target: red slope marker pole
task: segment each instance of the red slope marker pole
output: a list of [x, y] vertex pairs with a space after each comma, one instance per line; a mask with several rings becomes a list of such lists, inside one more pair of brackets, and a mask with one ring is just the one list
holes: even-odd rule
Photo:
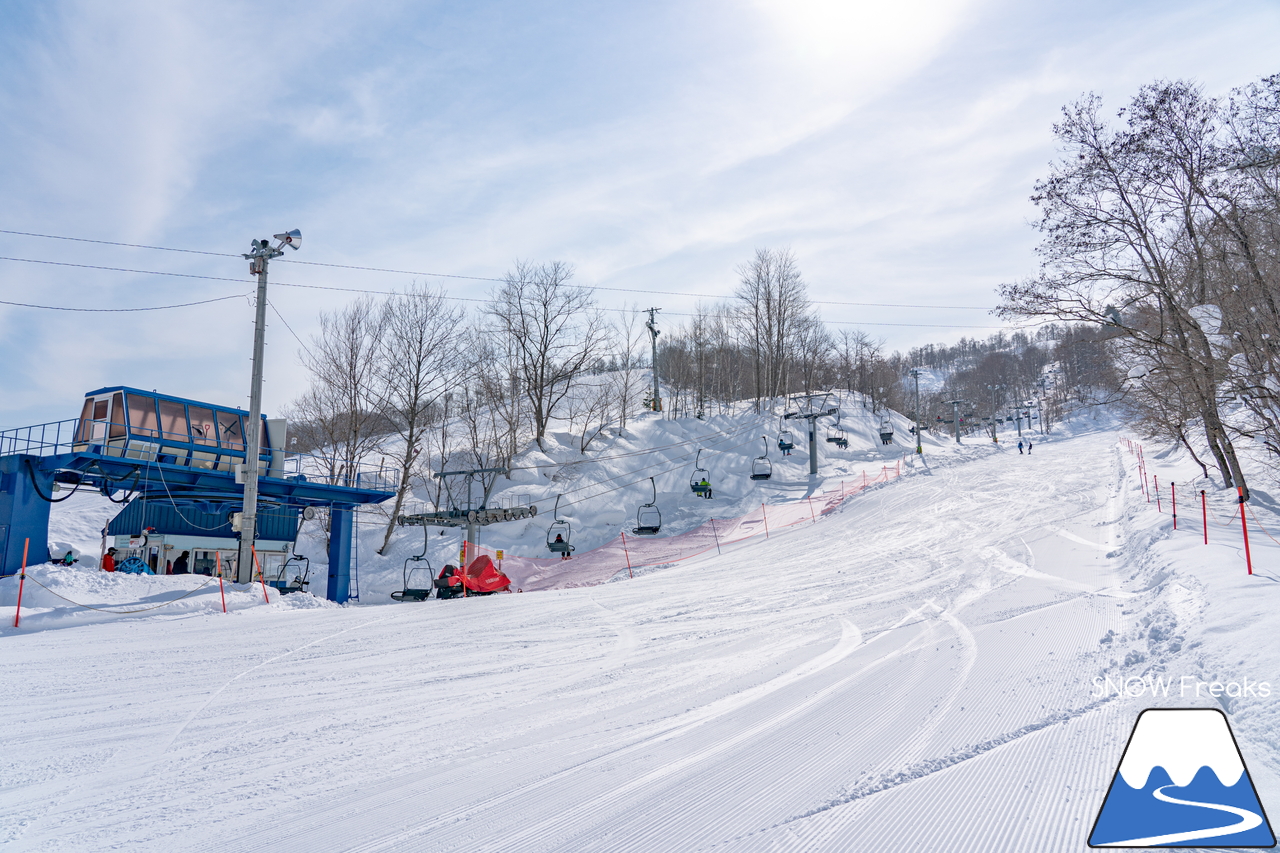
[[766, 539], [770, 538], [767, 524], [767, 516], [766, 505], [762, 502], [762, 516], [764, 524]]
[[1202, 522], [1204, 538], [1204, 544], [1208, 545], [1207, 526], [1207, 511], [1206, 494], [1205, 490], [1200, 490], [1200, 494], [1202, 501]]
[[251, 552], [253, 556], [254, 564], [257, 569], [259, 574], [264, 596], [264, 603], [270, 604], [265, 583], [265, 574], [259, 561], [256, 553], [256, 549], [251, 546]]
[[711, 518], [710, 521], [713, 531], [713, 536], [715, 537], [715, 541], [718, 555], [722, 554], [721, 553], [720, 544], [718, 538], [718, 533], [715, 526], [714, 518]]
[[1253, 574], [1252, 569], [1251, 556], [1247, 529], [1245, 501], [1242, 487], [1238, 487], [1238, 499], [1242, 524], [1242, 528], [1247, 565], [1249, 575]]
[[223, 612], [226, 613], [225, 592], [223, 582], [221, 560], [221, 555], [220, 551], [215, 551], [215, 555], [216, 567], [218, 575], [220, 594]]
[[629, 574], [629, 578], [633, 578], [632, 567], [629, 558], [629, 553], [626, 544], [625, 531], [622, 531], [621, 534], [624, 551], [624, 555], [626, 558], [627, 566]]
[[1162, 506], [1158, 484], [1158, 475], [1153, 475], [1154, 485], [1157, 503], [1158, 511], [1162, 513]]
[[24, 551], [21, 570], [19, 590], [15, 615], [14, 628], [19, 627], [21, 602], [25, 583], [25, 570], [27, 562], [29, 543], [29, 538], [24, 540]]
[[1173, 529], [1177, 530], [1176, 492], [1176, 481], [1171, 483], [1172, 518], [1173, 520]]
[[816, 517], [814, 513], [812, 502], [812, 498], [810, 495], [807, 499], [811, 513], [811, 517], [812, 521], [816, 524]]

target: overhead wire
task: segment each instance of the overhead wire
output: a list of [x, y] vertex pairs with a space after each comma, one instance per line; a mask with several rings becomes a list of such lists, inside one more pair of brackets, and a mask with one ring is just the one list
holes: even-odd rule
[[[279, 258], [280, 262], [299, 265], [367, 272], [501, 283], [506, 282], [505, 278], [456, 274], [310, 261], [293, 258]], [[234, 253], [216, 252], [56, 235], [5, 229], [0, 229], [0, 234], [5, 234], [122, 247], [219, 257], [242, 257]], [[991, 309], [979, 306], [933, 305], [825, 300], [811, 300], [813, 304], [852, 307], [878, 307], [943, 310], [970, 310], [987, 311]], [[567, 286], [579, 289], [638, 294], [717, 299], [726, 298], [723, 294], [655, 290], [647, 288], [625, 288], [596, 285], [571, 284]], [[166, 274], [152, 271], [98, 267], [104, 269], [151, 274]], [[10, 258], [2, 259], [55, 264], [60, 262]], [[870, 325], [915, 325], [879, 323]], [[213, 278], [202, 276], [185, 276], [196, 278]], [[62, 263], [67, 266], [79, 265]]]
[[[97, 270], [204, 280], [246, 283], [244, 279], [152, 270], [148, 270], [4, 256], [0, 256], [0, 261], [8, 261]], [[39, 309], [94, 313], [122, 313], [182, 308], [249, 296], [246, 292], [211, 299], [171, 305], [136, 308], [101, 309], [66, 306], [52, 306], [0, 300], [0, 304]], [[955, 324], [896, 323], [891, 322], [824, 320], [831, 325], [911, 327], [922, 328], [998, 329], [1005, 327]], [[272, 286], [374, 295], [403, 296], [405, 292], [273, 281]], [[443, 295], [446, 300], [486, 304], [490, 300], [474, 297]], [[637, 312], [624, 308], [604, 308], [611, 313], [632, 314]], [[698, 315], [686, 313], [666, 311], [664, 315], [672, 317], [694, 317]], [[899, 307], [929, 308], [946, 306], [904, 306]], [[816, 302], [813, 304], [840, 304], [853, 305], [856, 303], [832, 303]], [[599, 289], [583, 285], [571, 285], [586, 289]], [[657, 291], [635, 291], [653, 293]]]
[[267, 304], [281, 321], [306, 353], [310, 357], [314, 359], [314, 356], [309, 349], [306, 344], [297, 334], [288, 323], [276, 306], [272, 301], [268, 299]]

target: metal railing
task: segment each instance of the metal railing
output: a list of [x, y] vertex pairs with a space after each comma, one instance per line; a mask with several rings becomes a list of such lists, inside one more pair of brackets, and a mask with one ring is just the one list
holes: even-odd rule
[[78, 419], [66, 420], [12, 429], [0, 432], [0, 455], [23, 454], [37, 456], [48, 456], [71, 451], [79, 421]]
[[[80, 450], [127, 457], [136, 461], [155, 462], [161, 446], [156, 436], [129, 431], [127, 435], [108, 438], [110, 426], [106, 421], [91, 421], [82, 435], [78, 418], [7, 430], [0, 433], [0, 456], [20, 454], [42, 457], [70, 453]], [[290, 478], [302, 476], [313, 482], [379, 491], [395, 492], [399, 484], [399, 470], [356, 462], [340, 461], [307, 454], [285, 452], [280, 467], [273, 470], [263, 467], [263, 475]], [[175, 437], [173, 443], [188, 446], [198, 453], [219, 454], [229, 449], [192, 443], [185, 437]], [[169, 463], [191, 468], [198, 460], [188, 453]], [[243, 455], [231, 457], [243, 461]]]

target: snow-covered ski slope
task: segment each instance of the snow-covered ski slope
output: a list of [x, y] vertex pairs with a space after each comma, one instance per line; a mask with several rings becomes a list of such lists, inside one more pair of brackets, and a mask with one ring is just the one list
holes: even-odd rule
[[1214, 528], [1209, 547], [1145, 501], [1120, 433], [1103, 429], [1037, 443], [1032, 457], [986, 445], [859, 496], [820, 521], [627, 580], [593, 587], [414, 604], [286, 609], [280, 603], [232, 612], [108, 622], [64, 630], [3, 632], [0, 759], [0, 846], [7, 850], [430, 851], [1081, 851], [1138, 711], [1147, 706], [1226, 708], [1264, 806], [1280, 813], [1279, 698], [1118, 696], [1098, 689], [1094, 677], [1193, 676], [1207, 681], [1280, 680], [1274, 643], [1280, 546], [1254, 541], [1255, 576], [1245, 576], [1238, 540]]

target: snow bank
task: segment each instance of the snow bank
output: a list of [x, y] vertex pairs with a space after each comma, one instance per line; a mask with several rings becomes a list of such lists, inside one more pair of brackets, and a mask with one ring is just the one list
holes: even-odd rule
[[[306, 593], [297, 593], [283, 596], [275, 589], [256, 584], [219, 583], [218, 578], [196, 575], [156, 576], [106, 572], [80, 565], [66, 566], [48, 564], [28, 568], [22, 592], [20, 631], [44, 630], [131, 619], [182, 617], [223, 612], [223, 602], [228, 613], [268, 607], [273, 610], [292, 610], [339, 606]], [[0, 633], [12, 633], [21, 576], [0, 577]]]

